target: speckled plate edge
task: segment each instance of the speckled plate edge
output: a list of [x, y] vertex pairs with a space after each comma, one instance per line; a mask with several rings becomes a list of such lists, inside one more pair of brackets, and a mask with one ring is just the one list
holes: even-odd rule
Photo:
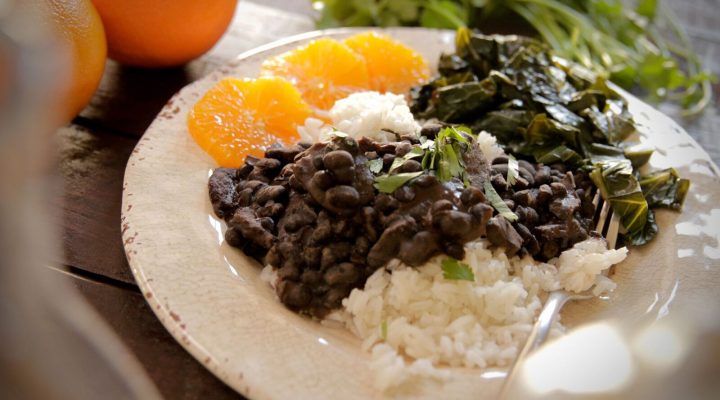
[[[149, 304], [168, 331], [196, 358], [223, 381], [246, 396], [254, 398], [313, 398], [345, 396], [363, 398], [381, 396], [370, 388], [371, 379], [366, 364], [367, 356], [360, 352], [359, 341], [296, 316], [279, 307], [269, 291], [243, 305], [244, 309], [266, 310], [262, 314], [272, 313], [272, 323], [292, 334], [307, 335], [329, 342], [307, 350], [310, 357], [283, 370], [288, 357], [299, 356], [298, 351], [282, 347], [281, 343], [274, 343], [266, 349], [259, 347], [257, 352], [267, 354], [268, 358], [250, 356], [235, 349], [227, 328], [254, 330], [265, 339], [258, 342], [283, 341], [284, 337], [256, 327], [257, 319], [235, 326], [230, 321], [247, 317], [223, 312], [224, 307], [233, 307], [233, 301], [216, 293], [243, 298], [244, 292], [237, 286], [259, 290], [258, 269], [234, 275], [223, 266], [223, 271], [205, 270], [206, 265], [193, 269], [195, 250], [182, 250], [196, 243], [183, 242], [182, 238], [197, 239], [216, 234], [210, 220], [204, 226], [173, 223], [190, 217], [195, 210], [175, 206], [171, 201], [190, 192], [197, 199], [205, 195], [207, 172], [214, 163], [191, 142], [185, 126], [186, 110], [216, 81], [225, 76], [254, 76], [244, 64], [249, 60], [283, 51], [288, 48], [321, 36], [343, 36], [365, 29], [340, 29], [310, 32], [280, 40], [251, 50], [204, 78], [187, 86], [171, 99], [145, 133], [128, 161], [123, 192], [121, 229], [126, 253], [135, 278]], [[631, 109], [647, 132], [642, 136], [647, 140], [650, 131], [662, 130], [654, 142], [665, 153], [657, 166], [677, 165], [695, 180], [684, 218], [672, 213], [661, 213], [660, 223], [670, 231], [672, 224], [697, 223], [702, 227], [703, 218], [693, 220], [694, 208], [704, 212], [713, 199], [718, 199], [718, 170], [698, 144], [668, 118], [629, 95]], [[640, 318], [661, 311], [663, 300], [675, 298], [680, 277], [671, 273], [660, 277], [654, 288], [656, 301], [646, 306], [629, 307], [627, 313]], [[420, 36], [430, 40], [414, 46], [421, 51], [431, 42], [451, 43], [452, 32], [407, 28], [385, 30], [401, 40]], [[584, 309], [568, 306], [569, 322], [611, 317], [613, 301], [592, 303]], [[463, 393], [480, 394], [477, 385], [482, 384], [492, 395], [491, 385], [469, 378], [469, 385], [459, 384], [452, 390], [432, 385], [415, 394], [437, 395], [439, 389], [447, 397], [462, 397]], [[224, 260], [209, 261], [230, 265], [253, 264], [242, 256], [225, 251]], [[671, 235], [664, 234], [652, 248], [681, 248]], [[653, 265], [659, 255], [654, 251], [641, 250], [632, 255]], [[717, 228], [700, 229], [704, 242], [717, 245]], [[704, 275], [702, 280], [718, 285], [717, 260], [710, 261], [713, 273]], [[638, 279], [628, 268], [619, 268], [620, 279], [633, 282]], [[332, 372], [349, 360], [357, 366], [335, 376]], [[677, 164], [678, 157], [689, 152], [682, 150], [673, 156], [673, 149], [690, 149], [690, 155]], [[193, 166], [200, 167], [202, 174], [180, 174]], [[208, 213], [209, 201], [195, 208], [199, 214]], [[707, 296], [706, 292], [689, 301], [692, 306]], [[317, 370], [299, 378], [287, 374]], [[618, 296], [620, 302], [637, 297], [632, 295]], [[217, 336], [203, 334], [209, 330], [218, 330]], [[335, 347], [334, 352], [322, 350]], [[695, 257], [703, 252], [698, 248]], [[200, 263], [208, 262], [200, 256]]]

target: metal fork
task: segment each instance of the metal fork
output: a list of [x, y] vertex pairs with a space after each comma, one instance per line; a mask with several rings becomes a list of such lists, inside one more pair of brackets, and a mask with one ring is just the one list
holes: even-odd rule
[[[561, 289], [551, 292], [524, 346], [516, 358], [507, 374], [500, 393], [500, 398], [505, 398], [511, 383], [516, 377], [518, 369], [527, 356], [545, 342], [552, 326], [564, 305], [570, 300], [584, 300], [594, 297], [587, 292], [581, 293], [574, 293]], [[598, 189], [593, 199], [596, 209], [602, 202], [602, 207], [595, 217], [595, 231], [605, 237], [609, 248], [614, 249], [616, 245], [620, 223], [619, 217], [613, 213], [609, 203], [604, 201]], [[607, 275], [608, 270], [602, 272]]]

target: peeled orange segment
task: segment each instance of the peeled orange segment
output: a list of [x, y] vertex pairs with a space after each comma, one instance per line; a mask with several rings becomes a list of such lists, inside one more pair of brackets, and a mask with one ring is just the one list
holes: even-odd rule
[[291, 81], [300, 91], [304, 99], [311, 105], [322, 110], [326, 110], [332, 107], [335, 101], [357, 91], [367, 90], [369, 86], [368, 70], [364, 59], [354, 52], [347, 46], [333, 39], [323, 38], [311, 42], [304, 46], [269, 59], [264, 62], [261, 69], [261, 75], [283, 77]]
[[256, 79], [225, 78], [208, 91], [192, 108], [188, 116], [188, 127], [191, 135], [200, 147], [208, 153], [223, 167], [241, 167], [247, 155], [262, 157], [266, 148], [270, 145], [279, 142], [290, 144], [296, 142], [299, 138], [296, 127], [304, 122], [311, 113], [309, 106], [302, 100], [300, 92], [287, 80], [275, 77], [264, 77]]
[[412, 86], [419, 84], [429, 78], [430, 72], [427, 62], [419, 53], [387, 36], [378, 34], [374, 32], [364, 32], [345, 39], [344, 43], [364, 58], [367, 64], [371, 90], [382, 92], [392, 92], [398, 94], [406, 94]]

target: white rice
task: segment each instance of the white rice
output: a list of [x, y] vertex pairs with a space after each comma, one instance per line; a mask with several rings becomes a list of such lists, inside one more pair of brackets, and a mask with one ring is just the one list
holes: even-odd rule
[[411, 113], [404, 96], [391, 93], [381, 94], [377, 92], [368, 91], [355, 93], [343, 99], [337, 101], [328, 113], [331, 124], [324, 124], [321, 120], [314, 118], [308, 118], [303, 126], [297, 128], [302, 140], [313, 143], [327, 139], [333, 128], [355, 138], [365, 136], [380, 142], [398, 141], [397, 134], [419, 134], [420, 127]]
[[[509, 259], [501, 249], [490, 251], [484, 239], [467, 244], [464, 262], [473, 269], [475, 282], [448, 280], [443, 277], [441, 262], [446, 256], [437, 256], [419, 268], [410, 268], [394, 260], [389, 267], [393, 270], [379, 269], [369, 278], [363, 290], [355, 289], [343, 302], [343, 309], [332, 314], [329, 319], [342, 322], [363, 341], [363, 348], [371, 353], [376, 387], [383, 390], [411, 384], [419, 379], [446, 379], [450, 373], [449, 367], [487, 368], [509, 366], [524, 343], [537, 315], [541, 309], [546, 292], [562, 288], [573, 291], [582, 291], [597, 285], [597, 294], [614, 288], [614, 283], [601, 275], [602, 271], [626, 258], [627, 249], [607, 250], [603, 239], [590, 239], [576, 245], [548, 263], [535, 262], [531, 257]], [[563, 328], [558, 322], [550, 335], [562, 333]]]

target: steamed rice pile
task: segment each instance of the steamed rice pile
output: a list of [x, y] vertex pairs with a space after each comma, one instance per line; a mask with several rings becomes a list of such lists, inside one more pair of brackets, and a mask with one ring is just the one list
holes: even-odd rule
[[[626, 257], [627, 249], [608, 250], [603, 239], [590, 239], [576, 245], [548, 263], [535, 262], [531, 257], [509, 259], [502, 250], [489, 251], [487, 241], [481, 240], [466, 244], [466, 257], [463, 261], [471, 267], [475, 276], [475, 282], [444, 279], [441, 265], [444, 255], [438, 256], [417, 269], [397, 263], [387, 266], [393, 270], [379, 269], [369, 278], [362, 290], [355, 289], [343, 303], [343, 309], [328, 318], [341, 321], [363, 341], [363, 349], [371, 351], [377, 387], [382, 390], [411, 383], [416, 379], [430, 378], [446, 379], [451, 371], [442, 366], [484, 368], [494, 366], [501, 367], [510, 365], [527, 338], [536, 317], [542, 308], [546, 292], [562, 288], [577, 292], [592, 288], [595, 295], [614, 289], [615, 284], [600, 273], [612, 265], [620, 262]], [[564, 329], [558, 322], [550, 335], [557, 335]]]
[[301, 139], [311, 143], [328, 139], [331, 132], [335, 129], [357, 139], [363, 136], [382, 142], [395, 141], [399, 138], [394, 134], [410, 134], [415, 135], [420, 132], [420, 126], [415, 120], [403, 95], [389, 93], [381, 94], [377, 92], [367, 91], [352, 94], [345, 98], [337, 101], [327, 114], [333, 124], [324, 124], [321, 120], [314, 118], [308, 118], [303, 126], [297, 128]]

